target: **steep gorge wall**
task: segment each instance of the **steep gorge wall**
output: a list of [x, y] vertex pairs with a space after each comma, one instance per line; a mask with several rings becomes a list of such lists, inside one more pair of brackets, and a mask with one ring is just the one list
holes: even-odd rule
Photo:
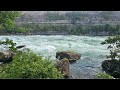
[[[40, 22], [45, 23], [59, 23], [57, 24], [62, 23], [70, 23], [70, 21], [66, 20], [52, 21], [53, 22], [47, 21], [45, 19], [45, 14], [49, 12], [53, 13], [66, 14], [68, 12], [73, 12], [71, 11], [24, 11], [20, 12], [22, 13], [20, 17], [19, 17], [14, 21], [17, 23], [42, 23]], [[78, 21], [78, 23], [85, 24], [120, 24], [120, 16], [119, 18], [120, 14], [120, 11], [114, 11], [112, 15], [114, 17], [112, 18], [111, 19], [106, 21], [106, 20], [103, 19], [100, 15], [101, 12], [104, 12], [102, 11], [79, 11], [81, 12], [87, 15], [87, 16], [84, 20]]]

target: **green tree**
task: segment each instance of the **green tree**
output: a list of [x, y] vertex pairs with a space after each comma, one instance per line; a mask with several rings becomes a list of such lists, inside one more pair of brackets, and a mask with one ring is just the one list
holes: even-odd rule
[[108, 39], [107, 39], [103, 42], [100, 44], [108, 44], [109, 45], [108, 48], [110, 51], [110, 55], [107, 55], [107, 58], [110, 58], [110, 60], [120, 60], [120, 36], [115, 36], [113, 37], [108, 37]]
[[12, 30], [11, 32], [16, 33], [29, 33], [33, 30], [31, 28], [27, 27], [22, 27], [18, 26], [18, 27], [15, 26]]
[[20, 12], [18, 11], [0, 11], [0, 30], [6, 29], [10, 29], [14, 27], [14, 21], [19, 14], [20, 16]]

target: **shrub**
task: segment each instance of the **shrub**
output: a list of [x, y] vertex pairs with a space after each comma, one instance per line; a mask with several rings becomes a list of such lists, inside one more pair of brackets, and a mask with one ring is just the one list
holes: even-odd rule
[[14, 41], [7, 38], [6, 39], [5, 41], [0, 41], [0, 45], [4, 45], [5, 47], [6, 48], [11, 51], [17, 52], [15, 51], [17, 51], [16, 44], [16, 43], [12, 42]]
[[56, 69], [54, 64], [50, 60], [46, 58], [47, 59], [42, 59], [42, 57], [40, 56], [38, 56], [31, 51], [22, 51], [24, 52], [19, 52], [13, 57], [13, 61], [5, 66], [2, 70], [1, 74], [1, 78], [29, 78], [33, 79], [31, 78], [40, 79], [54, 79], [63, 78], [63, 75]]
[[96, 77], [96, 79], [115, 79], [113, 77], [109, 75], [104, 72], [105, 73], [98, 73]]

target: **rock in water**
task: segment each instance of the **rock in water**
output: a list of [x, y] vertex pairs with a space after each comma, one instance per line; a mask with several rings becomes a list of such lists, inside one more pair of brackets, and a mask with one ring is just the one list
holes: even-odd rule
[[3, 62], [4, 63], [12, 61], [12, 57], [14, 56], [14, 53], [10, 51], [2, 51], [4, 52], [0, 52], [0, 62]]
[[69, 76], [69, 60], [67, 59], [63, 59], [59, 61], [58, 61], [56, 65], [56, 68], [63, 74], [65, 78], [69, 78], [70, 74]]
[[26, 46], [27, 45], [21, 45], [16, 47], [18, 49], [20, 49]]
[[120, 61], [114, 60], [106, 60], [102, 62], [102, 69], [108, 74], [109, 74], [115, 78], [120, 78]]
[[64, 51], [60, 52], [57, 52], [56, 54], [56, 58], [60, 60], [66, 58], [68, 59], [70, 63], [80, 59], [81, 55], [78, 53], [70, 51]]

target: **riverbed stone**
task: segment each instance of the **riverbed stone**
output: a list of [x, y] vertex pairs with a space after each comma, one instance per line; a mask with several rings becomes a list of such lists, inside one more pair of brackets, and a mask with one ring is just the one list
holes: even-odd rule
[[12, 56], [13, 58], [14, 54], [12, 51], [5, 50], [7, 51], [0, 52], [0, 62], [3, 62], [4, 63], [12, 61]]
[[59, 60], [56, 64], [56, 68], [63, 74], [65, 78], [69, 78], [70, 77], [69, 68], [69, 60], [65, 58], [61, 60]]
[[60, 51], [62, 52], [57, 52], [56, 54], [56, 58], [60, 60], [66, 58], [68, 59], [70, 63], [75, 62], [75, 61], [80, 59], [81, 55], [81, 54], [71, 51]]
[[116, 60], [106, 60], [102, 62], [102, 69], [108, 74], [109, 74], [115, 78], [120, 78], [120, 61]]

